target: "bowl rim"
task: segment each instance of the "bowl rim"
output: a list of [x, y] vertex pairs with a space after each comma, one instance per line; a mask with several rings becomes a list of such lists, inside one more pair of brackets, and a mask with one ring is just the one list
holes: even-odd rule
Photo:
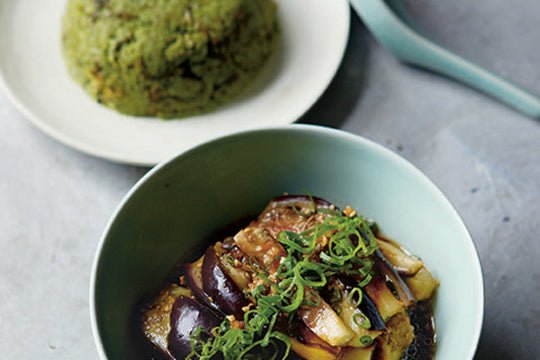
[[483, 322], [485, 307], [485, 288], [482, 267], [477, 247], [471, 236], [467, 227], [455, 206], [439, 187], [423, 172], [409, 161], [392, 150], [370, 139], [342, 130], [319, 125], [296, 123], [245, 130], [222, 136], [218, 136], [201, 142], [156, 165], [138, 180], [124, 196], [112, 213], [102, 233], [95, 252], [91, 272], [89, 292], [89, 307], [92, 333], [100, 360], [108, 360], [99, 330], [96, 309], [96, 281], [102, 252], [110, 231], [129, 200], [152, 177], [163, 169], [173, 165], [178, 159], [192, 152], [196, 152], [213, 143], [227, 141], [236, 137], [254, 136], [260, 133], [287, 132], [324, 135], [356, 142], [373, 149], [408, 170], [413, 172], [434, 194], [438, 198], [447, 206], [458, 224], [468, 246], [468, 250], [473, 259], [474, 279], [479, 285], [477, 289], [475, 306], [478, 310], [474, 319], [474, 337], [471, 342], [465, 360], [473, 359], [479, 343]]

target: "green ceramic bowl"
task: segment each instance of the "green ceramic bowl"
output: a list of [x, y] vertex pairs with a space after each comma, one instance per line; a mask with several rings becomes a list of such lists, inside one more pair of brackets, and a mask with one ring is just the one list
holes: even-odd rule
[[238, 219], [257, 214], [271, 198], [284, 193], [301, 193], [304, 189], [342, 207], [349, 204], [359, 212], [377, 221], [383, 233], [393, 238], [421, 257], [441, 283], [435, 305], [437, 341], [437, 360], [473, 360], [480, 333], [483, 315], [483, 287], [480, 263], [473, 242], [457, 212], [437, 187], [415, 167], [391, 151], [366, 139], [333, 129], [307, 125], [291, 125], [283, 127], [245, 132], [217, 139], [198, 146], [153, 169], [137, 183], [121, 203], [107, 226], [97, 251], [92, 277], [90, 306], [94, 334], [102, 360], [142, 360], [132, 328], [132, 314], [138, 300], [146, 293], [159, 287], [172, 269], [210, 233]]

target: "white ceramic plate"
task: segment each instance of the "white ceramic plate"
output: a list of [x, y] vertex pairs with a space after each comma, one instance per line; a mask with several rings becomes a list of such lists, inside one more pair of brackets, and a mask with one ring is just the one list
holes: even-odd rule
[[153, 165], [210, 138], [242, 130], [289, 123], [298, 119], [318, 98], [329, 84], [340, 64], [348, 38], [349, 26], [349, 8], [347, 0], [277, 0], [282, 31], [281, 45], [253, 86], [240, 99], [209, 114], [173, 121], [125, 116], [96, 103], [67, 74], [61, 54], [61, 22], [66, 0], [1, 0], [0, 5], [0, 76], [6, 92], [17, 106], [35, 125], [54, 138], [81, 151], [115, 161], [143, 165]]

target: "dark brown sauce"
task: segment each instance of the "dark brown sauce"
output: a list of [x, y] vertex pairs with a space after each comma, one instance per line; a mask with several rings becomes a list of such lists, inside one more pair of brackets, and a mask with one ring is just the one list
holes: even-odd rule
[[131, 318], [130, 325], [130, 343], [136, 347], [136, 353], [141, 354], [140, 359], [149, 360], [172, 360], [165, 356], [150, 342], [146, 339], [141, 329], [141, 324], [140, 320], [142, 316], [142, 312], [147, 299], [146, 297], [140, 301], [134, 310]]
[[[407, 350], [399, 360], [433, 360], [434, 358], [436, 346], [435, 338], [435, 331], [433, 313], [433, 304], [431, 300], [417, 302], [417, 306], [409, 311], [409, 315], [411, 323], [414, 329], [415, 338]], [[289, 360], [298, 360], [303, 358], [295, 354], [293, 354], [286, 359]], [[373, 358], [378, 359], [379, 355], [375, 354]], [[291, 332], [289, 335], [293, 335]]]
[[[414, 329], [415, 338], [400, 360], [430, 360], [434, 359], [436, 347], [436, 342], [433, 312], [433, 304], [431, 300], [419, 301], [416, 307], [409, 312], [409, 316]], [[166, 357], [162, 356], [158, 350], [144, 338], [140, 330], [138, 320], [133, 323], [133, 336], [137, 338], [136, 344], [140, 345], [140, 351], [143, 355], [143, 359], [148, 360], [170, 360]], [[299, 340], [303, 340], [301, 336], [298, 332], [296, 327], [290, 326], [285, 332]], [[287, 357], [287, 360], [304, 360], [299, 355], [292, 353]], [[140, 312], [137, 312], [137, 318], [140, 318]]]
[[[399, 360], [433, 360], [435, 355], [436, 345], [436, 340], [433, 313], [433, 300], [419, 301], [414, 308], [409, 311], [409, 316], [414, 329], [415, 338], [407, 350]], [[183, 261], [178, 262], [178, 266], [171, 271], [164, 284], [168, 284], [172, 282], [177, 282], [178, 278], [182, 275], [182, 265], [190, 260], [194, 261], [204, 253], [204, 250], [208, 245], [213, 244], [217, 241], [224, 241], [226, 248], [228, 245], [225, 239], [231, 234], [235, 234], [240, 230], [246, 227], [257, 216], [251, 216], [243, 218], [212, 233], [196, 246], [190, 249], [183, 257]], [[140, 329], [140, 319], [144, 308], [143, 304], [147, 303], [155, 293], [150, 293], [141, 299], [135, 309], [132, 319], [131, 334], [132, 338], [144, 360], [170, 360], [170, 358], [164, 355], [152, 344], [145, 338]], [[302, 336], [297, 327], [290, 326], [283, 331], [298, 340], [303, 341]], [[291, 351], [286, 360], [312, 360], [310, 359], [305, 359]], [[379, 232], [375, 223], [372, 230], [379, 236]], [[374, 353], [374, 359], [378, 359], [380, 355]], [[284, 350], [280, 345], [280, 351]], [[292, 325], [296, 322], [292, 320]], [[277, 359], [282, 359], [278, 355]]]
[[409, 312], [409, 317], [414, 328], [415, 338], [407, 350], [403, 355], [400, 360], [431, 360], [434, 358], [436, 341], [435, 334], [433, 312], [433, 306], [432, 301], [427, 300], [418, 302], [417, 306]]

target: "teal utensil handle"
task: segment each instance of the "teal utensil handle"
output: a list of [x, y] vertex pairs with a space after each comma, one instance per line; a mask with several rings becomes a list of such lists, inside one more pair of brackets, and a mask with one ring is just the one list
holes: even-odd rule
[[404, 61], [445, 75], [460, 81], [489, 95], [510, 106], [528, 116], [536, 118], [540, 118], [540, 99], [529, 92], [453, 53], [423, 36], [411, 28], [395, 14], [383, 0], [349, 0], [350, 4], [373, 34], [386, 48], [398, 58]]

